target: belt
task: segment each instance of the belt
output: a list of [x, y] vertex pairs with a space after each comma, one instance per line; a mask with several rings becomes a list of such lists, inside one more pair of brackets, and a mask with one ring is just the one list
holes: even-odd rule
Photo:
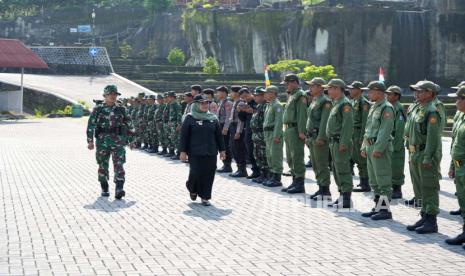
[[102, 128], [97, 128], [96, 131], [96, 135], [101, 134], [99, 133], [110, 134], [121, 134], [122, 131], [121, 127], [116, 127], [118, 128], [108, 128], [110, 129]]
[[252, 128], [250, 129], [254, 132], [262, 132], [265, 130], [262, 128]]
[[463, 160], [453, 160], [453, 161], [455, 168], [460, 168], [462, 166], [463, 162]]
[[270, 126], [262, 128], [265, 130], [263, 131], [274, 131], [274, 126]]
[[284, 125], [286, 129], [289, 128], [297, 127], [297, 123], [286, 123], [288, 124], [284, 124]]
[[425, 149], [426, 145], [424, 144], [420, 145], [410, 145], [409, 148], [409, 153], [413, 153], [417, 152], [422, 151]]
[[332, 143], [338, 143], [340, 140], [340, 135], [337, 135], [329, 137], [329, 142]]
[[374, 145], [376, 143], [377, 137], [372, 137], [374, 138], [367, 138], [366, 141], [368, 145]]

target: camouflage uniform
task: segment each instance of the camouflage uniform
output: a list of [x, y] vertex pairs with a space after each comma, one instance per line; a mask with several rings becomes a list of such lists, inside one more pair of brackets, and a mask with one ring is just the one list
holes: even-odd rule
[[162, 103], [164, 104], [159, 104], [155, 112], [154, 117], [156, 129], [156, 136], [159, 143], [163, 149], [164, 150], [160, 153], [166, 153], [167, 143], [167, 141], [164, 128], [164, 111], [166, 107], [166, 104]]
[[179, 146], [179, 142], [180, 134], [178, 130], [177, 129], [179, 125], [180, 127], [182, 117], [181, 108], [180, 104], [175, 100], [174, 100], [168, 105], [169, 107], [168, 132], [168, 137], [169, 147], [168, 145], [169, 150], [174, 152]]
[[164, 148], [168, 148], [169, 146], [169, 131], [168, 127], [169, 119], [169, 105], [170, 104], [166, 103], [163, 109], [162, 119], [163, 121], [163, 128], [162, 126], [163, 132], [162, 131], [163, 136], [162, 141], [162, 145]]
[[[88, 120], [87, 133], [87, 143], [94, 143], [94, 135], [96, 139], [96, 160], [99, 166], [98, 171], [98, 180], [101, 184], [102, 190], [108, 192], [109, 168], [109, 159], [111, 155], [114, 166], [114, 180], [117, 191], [122, 191], [125, 180], [125, 171], [123, 166], [126, 160], [125, 146], [134, 141], [134, 127], [125, 107], [117, 103], [112, 106], [102, 103], [94, 108]], [[107, 93], [107, 87], [104, 92]]]
[[251, 119], [250, 124], [252, 132], [252, 139], [254, 146], [254, 156], [256, 160], [258, 166], [261, 171], [268, 171], [268, 166], [266, 158], [266, 147], [263, 126], [264, 118], [266, 107], [266, 103], [257, 105], [257, 111], [253, 115]]

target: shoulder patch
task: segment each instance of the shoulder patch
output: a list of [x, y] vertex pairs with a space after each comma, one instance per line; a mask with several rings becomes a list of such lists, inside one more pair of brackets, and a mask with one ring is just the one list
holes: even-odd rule
[[330, 109], [332, 105], [331, 106], [331, 102], [330, 104], [329, 102], [325, 104], [324, 107], [324, 108], [329, 109]]
[[389, 112], [384, 112], [383, 117], [385, 119], [390, 119], [391, 117], [391, 113]]
[[433, 116], [431, 118], [430, 116], [429, 123], [434, 124], [438, 123], [437, 122], [437, 118]]
[[305, 96], [302, 96], [301, 99], [302, 102], [306, 104], [307, 104], [307, 100]]
[[369, 105], [365, 103], [363, 106], [363, 110], [366, 111], [370, 110], [369, 109]]
[[351, 111], [351, 109], [349, 105], [345, 105], [343, 109], [343, 112], [347, 113]]

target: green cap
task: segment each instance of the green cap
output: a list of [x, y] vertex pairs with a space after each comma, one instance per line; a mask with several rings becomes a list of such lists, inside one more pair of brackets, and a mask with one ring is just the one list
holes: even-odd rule
[[143, 98], [145, 95], [145, 93], [143, 92], [140, 93], [139, 92], [137, 97], [139, 98]]
[[332, 79], [327, 83], [329, 84], [322, 86], [326, 88], [331, 87], [339, 87], [343, 89], [345, 89], [347, 86], [345, 82], [343, 80], [339, 79]]
[[363, 83], [360, 81], [353, 81], [352, 84], [347, 86], [349, 89], [363, 89], [365, 87]]
[[454, 89], [458, 89], [463, 86], [465, 86], [465, 81], [461, 81], [463, 82], [461, 82], [456, 86], [450, 88]]
[[253, 94], [256, 95], [263, 95], [265, 91], [265, 88], [261, 86], [257, 86], [259, 87], [256, 87]]
[[400, 95], [402, 95], [402, 91], [400, 87], [393, 85], [391, 86], [389, 86], [386, 91], [386, 93], [394, 93]]
[[269, 86], [265, 89], [266, 94], [267, 93], [274, 93], [278, 94], [279, 92], [279, 88], [277, 86], [271, 85]]
[[156, 96], [154, 95], [149, 95], [148, 98], [151, 99], [155, 100], [156, 98]]
[[158, 94], [157, 95], [157, 99], [163, 99], [164, 98], [162, 94], [160, 93]]
[[364, 90], [377, 90], [379, 91], [386, 92], [386, 87], [384, 83], [385, 82], [377, 81], [373, 81], [369, 83], [367, 87], [361, 88]]
[[282, 84], [283, 84], [294, 81], [299, 82], [299, 79], [297, 75], [295, 74], [287, 74], [284, 79], [281, 83]]
[[111, 93], [116, 93], [117, 95], [121, 95], [118, 91], [117, 86], [115, 85], [108, 85], [104, 88], [104, 92], [103, 95], [107, 95]]
[[326, 81], [322, 78], [316, 77], [314, 78], [310, 81], [306, 81], [304, 82], [308, 85], [317, 85], [322, 86], [326, 84]]
[[424, 90], [433, 92], [437, 94], [440, 90], [440, 86], [430, 81], [424, 80], [425, 81], [420, 81], [418, 82], [414, 85], [410, 85], [410, 89], [416, 91], [420, 90]]
[[457, 91], [454, 93], [450, 93], [446, 95], [453, 98], [461, 97], [459, 98], [465, 98], [465, 85], [458, 87]]
[[176, 97], [176, 93], [174, 91], [171, 91], [167, 92], [167, 97]]

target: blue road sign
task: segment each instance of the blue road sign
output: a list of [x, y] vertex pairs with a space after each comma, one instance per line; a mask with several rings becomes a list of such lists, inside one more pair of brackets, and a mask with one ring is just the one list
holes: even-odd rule
[[89, 49], [89, 53], [92, 57], [96, 57], [98, 53], [98, 48], [91, 48]]
[[88, 33], [92, 32], [92, 29], [90, 25], [78, 25], [78, 29], [77, 27], [79, 33]]

